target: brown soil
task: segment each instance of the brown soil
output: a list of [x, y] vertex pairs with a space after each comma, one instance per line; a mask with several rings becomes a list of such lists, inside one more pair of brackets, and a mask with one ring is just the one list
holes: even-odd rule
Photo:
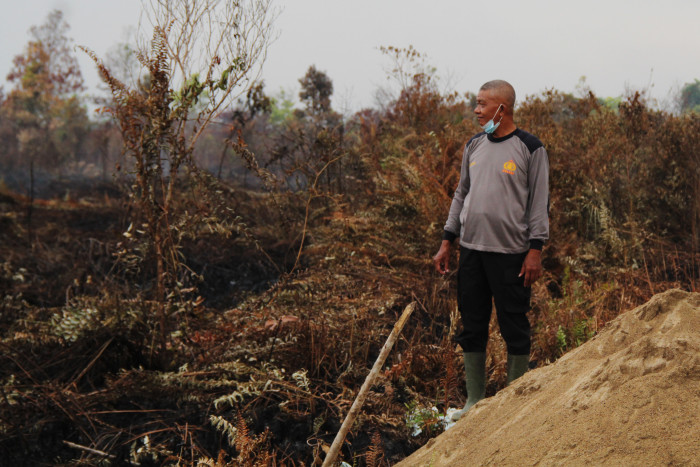
[[403, 466], [459, 466], [496, 465], [500, 466], [607, 465], [700, 465], [700, 294], [674, 289], [655, 296], [647, 303], [614, 319], [593, 339], [551, 365], [529, 372], [509, 387], [478, 404], [456, 425], [424, 446], [399, 464]]

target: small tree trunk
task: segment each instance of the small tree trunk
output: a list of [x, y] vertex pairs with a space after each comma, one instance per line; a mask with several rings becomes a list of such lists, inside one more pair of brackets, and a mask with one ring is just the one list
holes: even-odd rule
[[165, 350], [166, 344], [166, 323], [167, 325], [166, 312], [165, 295], [166, 285], [165, 283], [167, 274], [164, 262], [164, 250], [163, 246], [164, 238], [160, 218], [155, 225], [155, 231], [154, 236], [156, 260], [157, 269], [156, 274], [156, 285], [157, 317], [159, 325], [159, 343], [161, 352]]
[[34, 160], [33, 156], [30, 160], [29, 172], [30, 174], [30, 182], [29, 205], [27, 211], [27, 223], [28, 241], [31, 245], [32, 229], [32, 220], [34, 197]]

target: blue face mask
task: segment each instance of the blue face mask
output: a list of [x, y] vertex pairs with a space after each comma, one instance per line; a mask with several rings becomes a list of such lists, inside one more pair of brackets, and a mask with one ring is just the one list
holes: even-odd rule
[[498, 122], [494, 124], [494, 119], [498, 113], [502, 106], [502, 104], [500, 104], [493, 118], [486, 123], [482, 128], [483, 129], [485, 133], [490, 134], [494, 133], [499, 126], [503, 117], [501, 115], [501, 119]]

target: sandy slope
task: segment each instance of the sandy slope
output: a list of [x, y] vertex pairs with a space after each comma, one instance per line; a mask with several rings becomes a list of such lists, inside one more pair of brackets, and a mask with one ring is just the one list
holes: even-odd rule
[[466, 466], [489, 465], [505, 466], [594, 465], [646, 466], [661, 465], [700, 465], [700, 294], [671, 290], [655, 296], [647, 303], [614, 319], [592, 340], [569, 353], [552, 365], [529, 372], [511, 386], [476, 405], [464, 419], [399, 464], [403, 466]]

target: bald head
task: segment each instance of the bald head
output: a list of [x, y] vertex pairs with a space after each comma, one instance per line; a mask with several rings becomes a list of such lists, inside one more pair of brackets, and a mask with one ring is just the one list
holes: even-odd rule
[[480, 91], [490, 91], [493, 96], [507, 106], [507, 113], [512, 114], [514, 108], [516, 96], [515, 91], [512, 85], [506, 81], [502, 80], [491, 80], [481, 86]]

